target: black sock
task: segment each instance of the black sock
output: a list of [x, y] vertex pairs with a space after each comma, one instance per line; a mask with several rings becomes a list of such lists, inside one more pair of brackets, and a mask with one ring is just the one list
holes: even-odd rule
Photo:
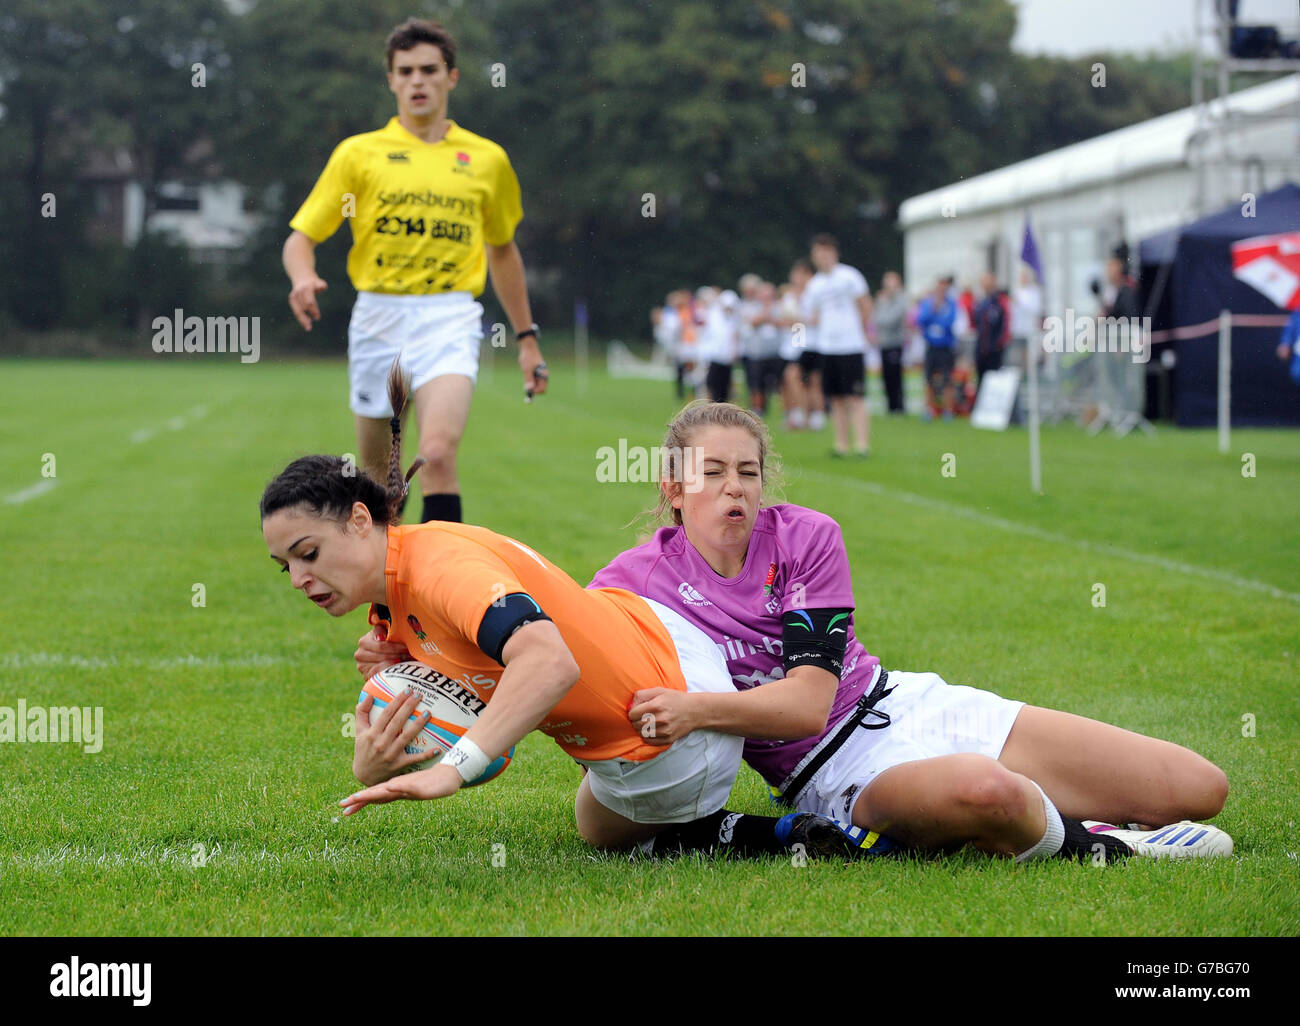
[[1090, 833], [1081, 822], [1061, 814], [1061, 819], [1064, 829], [1064, 841], [1058, 856], [1065, 858], [1071, 858], [1081, 861], [1093, 858], [1097, 853], [1094, 848], [1099, 844], [1106, 861], [1128, 857], [1133, 854], [1132, 850], [1124, 841], [1105, 833]]
[[421, 522], [427, 522], [435, 520], [457, 522], [462, 522], [461, 496], [457, 493], [426, 494], [423, 499], [423, 509]]
[[787, 846], [776, 838], [775, 828], [778, 818], [736, 813], [723, 809], [716, 813], [687, 823], [670, 825], [651, 840], [648, 853], [654, 856], [664, 856], [698, 851], [707, 853], [723, 851], [742, 857], [785, 853]]

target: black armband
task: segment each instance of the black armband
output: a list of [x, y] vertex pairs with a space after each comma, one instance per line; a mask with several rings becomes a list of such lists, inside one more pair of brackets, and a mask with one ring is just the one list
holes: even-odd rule
[[852, 614], [852, 608], [829, 608], [825, 609], [795, 609], [787, 611], [783, 617], [783, 663], [787, 674], [796, 666], [813, 665], [840, 676], [843, 669], [843, 660], [847, 643], [847, 632]]
[[552, 620], [541, 609], [532, 597], [525, 593], [511, 593], [494, 600], [485, 612], [478, 631], [476, 641], [481, 651], [504, 666], [501, 656], [507, 641], [518, 629], [527, 623], [542, 620]]

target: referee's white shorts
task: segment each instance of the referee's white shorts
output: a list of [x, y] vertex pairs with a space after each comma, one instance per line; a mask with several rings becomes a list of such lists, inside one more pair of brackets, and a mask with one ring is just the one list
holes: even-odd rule
[[392, 417], [385, 381], [394, 358], [400, 354], [402, 368], [408, 374], [412, 393], [430, 380], [448, 374], [460, 374], [476, 381], [479, 362], [483, 309], [469, 292], [452, 292], [434, 295], [396, 295], [359, 291], [349, 325], [348, 354], [351, 410], [358, 415], [374, 418]]
[[[852, 806], [860, 794], [881, 772], [903, 763], [950, 754], [977, 753], [997, 760], [1024, 702], [1008, 700], [991, 692], [963, 685], [949, 685], [938, 674], [889, 670], [887, 683], [895, 689], [875, 707], [890, 716], [890, 726], [879, 729], [858, 728], [817, 773], [793, 803], [801, 811], [815, 812], [846, 824], [852, 823]], [[868, 723], [879, 722], [879, 718], [868, 718]]]
[[[708, 730], [697, 730], [673, 743], [651, 760], [640, 762], [617, 759], [585, 763], [592, 794], [603, 806], [635, 822], [648, 824], [689, 822], [716, 812], [725, 806], [741, 764], [744, 738]], [[644, 599], [666, 627], [676, 647], [688, 692], [733, 692], [735, 688], [724, 659], [709, 637], [674, 611], [654, 601]]]

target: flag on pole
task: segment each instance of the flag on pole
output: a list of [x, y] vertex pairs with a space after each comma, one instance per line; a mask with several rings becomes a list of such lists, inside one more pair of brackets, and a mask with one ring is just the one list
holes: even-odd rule
[[[1027, 374], [1028, 396], [1028, 430], [1031, 471], [1031, 490], [1036, 494], [1043, 494], [1041, 468], [1038, 364], [1042, 356], [1038, 324], [1030, 328], [1026, 343], [1025, 359]], [[1021, 260], [1034, 271], [1039, 286], [1045, 282], [1038, 248], [1031, 229], [1029, 218], [1026, 213]]]
[[1267, 297], [1279, 307], [1292, 310], [1300, 309], [1300, 231], [1239, 240], [1231, 245], [1234, 277], [1248, 284]]
[[1024, 236], [1021, 255], [1021, 260], [1033, 269], [1039, 283], [1043, 283], [1043, 273], [1041, 261], [1037, 245], [1031, 229], [1029, 219], [1026, 215]]

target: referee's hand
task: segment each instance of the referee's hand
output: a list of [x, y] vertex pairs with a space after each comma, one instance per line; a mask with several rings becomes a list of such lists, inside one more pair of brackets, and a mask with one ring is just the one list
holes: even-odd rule
[[294, 284], [288, 297], [289, 304], [294, 315], [304, 330], [310, 331], [313, 321], [320, 319], [321, 315], [316, 299], [316, 294], [328, 288], [326, 281], [314, 275]]
[[548, 390], [549, 373], [539, 347], [534, 345], [521, 345], [519, 356], [519, 364], [523, 373], [525, 394], [530, 402], [533, 396], [543, 394]]

